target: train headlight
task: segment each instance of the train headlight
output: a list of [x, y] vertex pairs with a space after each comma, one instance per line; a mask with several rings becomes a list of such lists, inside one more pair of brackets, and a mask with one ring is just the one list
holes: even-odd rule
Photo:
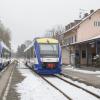
[[49, 67], [47, 68], [52, 68], [50, 69], [55, 68], [55, 64], [54, 63], [50, 63], [46, 65]]

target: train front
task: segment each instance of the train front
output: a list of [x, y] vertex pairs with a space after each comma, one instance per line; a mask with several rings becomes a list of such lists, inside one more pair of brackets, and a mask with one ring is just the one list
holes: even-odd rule
[[39, 65], [37, 72], [41, 74], [56, 74], [61, 72], [61, 48], [58, 42], [58, 40], [46, 38], [47, 39], [43, 39], [41, 40], [40, 38], [40, 42], [38, 39], [37, 44], [37, 46], [36, 47], [40, 50], [35, 50], [38, 51], [37, 56], [38, 61]]

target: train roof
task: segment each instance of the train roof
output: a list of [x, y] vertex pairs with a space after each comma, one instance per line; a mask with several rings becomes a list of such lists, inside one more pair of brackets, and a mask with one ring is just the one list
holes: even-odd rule
[[58, 40], [53, 38], [36, 38], [35, 40], [39, 43], [58, 43]]
[[3, 41], [0, 41], [0, 47], [6, 49], [7, 51], [11, 51], [10, 50]]
[[34, 42], [37, 41], [39, 43], [59, 43], [58, 40], [51, 38], [45, 38], [41, 37], [43, 38], [35, 38], [33, 41], [24, 51], [25, 52], [31, 48], [32, 47], [33, 47]]

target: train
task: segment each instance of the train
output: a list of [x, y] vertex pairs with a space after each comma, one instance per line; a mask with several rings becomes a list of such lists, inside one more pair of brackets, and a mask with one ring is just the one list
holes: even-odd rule
[[61, 73], [62, 59], [62, 53], [60, 43], [59, 44], [58, 40], [51, 38], [46, 38], [40, 37], [42, 38], [35, 38], [31, 44], [24, 50], [25, 58], [25, 64], [32, 68], [35, 71], [40, 74], [57, 74]]
[[10, 63], [11, 59], [10, 61], [11, 55], [11, 50], [7, 47], [3, 41], [0, 41], [0, 70], [1, 70]]

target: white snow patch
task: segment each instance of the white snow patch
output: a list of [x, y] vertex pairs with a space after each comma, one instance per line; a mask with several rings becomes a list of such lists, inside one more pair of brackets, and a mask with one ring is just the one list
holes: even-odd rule
[[100, 75], [96, 76], [99, 77], [100, 77]]
[[100, 71], [92, 71], [82, 70], [74, 68], [70, 67], [72, 68], [69, 68], [65, 67], [67, 68], [63, 68], [71, 71], [82, 72], [80, 73], [92, 74], [100, 74]]
[[25, 66], [21, 63], [20, 62], [21, 66], [20, 64], [21, 69], [19, 69], [19, 70], [25, 78], [21, 83], [17, 84], [17, 85], [16, 89], [19, 94], [20, 92], [20, 96], [21, 100], [66, 100], [66, 99], [60, 92], [56, 90], [42, 79], [38, 76], [32, 73], [29, 69], [22, 69], [23, 66], [25, 68]]

